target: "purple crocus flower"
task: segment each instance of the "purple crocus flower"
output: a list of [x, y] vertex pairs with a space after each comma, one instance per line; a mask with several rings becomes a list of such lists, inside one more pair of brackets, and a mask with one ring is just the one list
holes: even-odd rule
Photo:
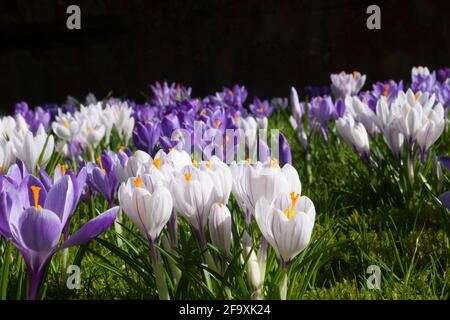
[[279, 158], [280, 166], [284, 166], [286, 163], [291, 164], [292, 164], [292, 160], [291, 149], [289, 144], [285, 136], [281, 133], [280, 132], [279, 139]]
[[450, 68], [445, 67], [438, 70], [437, 73], [436, 77], [438, 81], [442, 83], [446, 81], [446, 80], [450, 78]]
[[433, 72], [431, 74], [419, 73], [413, 74], [412, 77], [411, 89], [412, 89], [414, 93], [419, 92], [417, 91], [426, 92], [433, 92], [435, 85], [437, 84], [436, 79], [436, 74], [437, 73]]
[[143, 123], [141, 122], [137, 123], [133, 132], [133, 139], [134, 143], [138, 149], [145, 151], [151, 155], [160, 137], [161, 130], [161, 126], [160, 122], [155, 121], [153, 122]]
[[87, 183], [94, 191], [98, 192], [107, 200], [110, 207], [114, 206], [114, 200], [118, 185], [118, 180], [114, 168], [114, 159], [112, 159], [110, 155], [104, 154], [97, 158], [98, 166], [93, 163], [89, 163], [86, 165], [87, 175]]
[[0, 233], [5, 237], [11, 239], [13, 244], [19, 251], [24, 259], [29, 277], [29, 288], [28, 299], [36, 299], [44, 273], [53, 255], [64, 248], [80, 245], [96, 237], [108, 229], [115, 221], [119, 208], [115, 207], [109, 210], [88, 222], [59, 246], [61, 235], [68, 220], [76, 198], [75, 188], [70, 177], [66, 175], [61, 178], [47, 192], [40, 180], [33, 176], [28, 176], [23, 182], [17, 192], [1, 191], [0, 196]]
[[249, 107], [252, 114], [259, 118], [262, 118], [270, 116], [274, 110], [274, 107], [270, 105], [268, 101], [266, 100], [261, 100], [257, 97], [255, 97], [252, 104], [251, 103]]

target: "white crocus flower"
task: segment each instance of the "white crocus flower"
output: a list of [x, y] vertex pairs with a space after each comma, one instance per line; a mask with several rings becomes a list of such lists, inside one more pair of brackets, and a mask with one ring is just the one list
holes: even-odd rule
[[344, 140], [351, 145], [354, 149], [361, 157], [365, 157], [369, 156], [370, 151], [368, 134], [365, 128], [361, 123], [357, 123], [351, 116], [348, 115], [341, 118], [336, 121], [336, 126], [337, 130]]
[[69, 114], [62, 114], [58, 116], [57, 115], [55, 120], [52, 124], [52, 129], [55, 134], [59, 138], [63, 140], [69, 141], [76, 137], [79, 133], [80, 129], [80, 125], [79, 121]]
[[121, 207], [125, 213], [146, 237], [151, 244], [157, 241], [162, 230], [167, 223], [171, 215], [173, 203], [170, 193], [162, 184], [154, 181], [152, 177], [148, 176], [131, 178], [125, 183], [123, 183], [119, 189], [119, 202]]
[[364, 85], [366, 79], [366, 75], [361, 75], [360, 73], [355, 71], [351, 74], [347, 74], [343, 71], [338, 74], [331, 74], [330, 78], [332, 83], [331, 88], [335, 98], [343, 98], [348, 95], [356, 95], [361, 90]]
[[239, 118], [238, 122], [237, 124], [242, 133], [241, 137], [246, 140], [244, 142], [246, 146], [248, 146], [250, 156], [251, 155], [256, 155], [257, 149], [257, 140], [258, 142], [257, 136], [258, 124], [254, 117], [253, 116], [249, 116], [245, 118]]
[[426, 76], [430, 75], [430, 72], [428, 68], [427, 67], [419, 66], [417, 67], [413, 67], [411, 71], [412, 78], [414, 78], [416, 76]]
[[257, 201], [264, 196], [270, 202], [280, 193], [301, 192], [301, 183], [297, 171], [289, 164], [285, 164], [281, 169], [276, 160], [270, 160], [265, 163], [258, 162], [253, 165], [249, 164], [247, 161], [243, 161], [238, 164], [234, 162], [230, 165], [233, 178], [232, 191], [239, 205], [246, 215], [252, 215]]
[[347, 96], [345, 99], [346, 111], [352, 115], [354, 119], [363, 124], [366, 130], [371, 137], [375, 137], [379, 133], [379, 129], [377, 123], [377, 116], [367, 104], [365, 100], [361, 101], [358, 97]]
[[4, 170], [6, 171], [11, 164], [15, 161], [14, 147], [12, 142], [11, 141], [7, 141], [1, 137], [0, 138], [0, 172], [1, 174]]
[[422, 125], [417, 135], [417, 142], [422, 155], [422, 161], [425, 154], [431, 146], [433, 144], [434, 144], [444, 131], [445, 126], [444, 109], [440, 103], [432, 109], [428, 111], [426, 116], [424, 116]]
[[289, 194], [284, 193], [279, 194], [270, 204], [264, 197], [257, 202], [255, 210], [255, 218], [263, 236], [273, 248], [278, 256], [281, 260], [281, 265], [285, 265], [301, 252], [307, 245], [310, 240], [315, 220], [315, 207], [311, 200], [306, 196], [302, 196], [298, 193], [293, 193]]
[[128, 157], [128, 158], [123, 166], [120, 162], [118, 158], [116, 161], [115, 172], [119, 182], [126, 182], [129, 178], [136, 177], [145, 173], [146, 173], [146, 169], [145, 165], [151, 161], [151, 156], [147, 153], [138, 149], [132, 156]]
[[199, 232], [200, 239], [205, 246], [204, 237], [204, 228], [213, 203], [220, 201], [214, 191], [214, 183], [210, 176], [205, 172], [192, 165], [188, 165], [180, 172], [175, 173], [170, 184], [170, 189], [172, 193], [174, 202], [174, 208], [185, 217], [189, 224]]
[[[42, 153], [42, 160], [41, 164], [46, 164], [49, 160], [52, 155], [54, 148], [54, 139], [52, 135], [47, 135], [44, 128], [40, 126], [35, 137], [31, 132], [27, 132], [22, 139], [18, 137], [13, 137], [13, 142], [15, 149], [16, 157], [24, 162], [28, 171], [33, 172], [38, 162], [39, 158]], [[44, 147], [47, 140], [47, 144], [44, 151]]]
[[224, 255], [228, 255], [229, 254], [232, 241], [233, 238], [232, 233], [232, 223], [231, 214], [228, 208], [223, 204], [219, 202], [213, 205], [211, 211], [209, 219], [209, 230], [212, 242], [217, 248], [219, 248]]
[[228, 165], [223, 162], [216, 156], [212, 156], [209, 161], [203, 161], [199, 163], [193, 161], [194, 166], [198, 168], [209, 175], [213, 183], [217, 199], [226, 205], [228, 202], [232, 187], [232, 178], [231, 171]]
[[404, 142], [404, 137], [403, 133], [399, 130], [399, 126], [397, 125], [396, 121], [394, 121], [389, 123], [389, 124], [385, 126], [384, 135], [384, 139], [386, 143], [394, 155], [399, 159], [401, 159], [403, 150]]
[[132, 109], [127, 106], [129, 105], [126, 102], [110, 106], [113, 113], [114, 120], [114, 124], [119, 134], [119, 136], [125, 140], [125, 145], [131, 137], [133, 131], [135, 122], [132, 116]]

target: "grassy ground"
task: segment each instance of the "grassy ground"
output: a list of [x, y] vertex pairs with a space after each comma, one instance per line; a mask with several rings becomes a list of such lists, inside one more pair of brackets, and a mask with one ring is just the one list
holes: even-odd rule
[[[332, 129], [329, 142], [325, 143], [318, 134], [310, 143], [311, 149], [308, 155], [296, 140], [296, 134], [289, 125], [286, 114], [280, 111], [270, 118], [270, 126], [283, 131], [291, 144], [294, 165], [299, 171], [302, 183], [302, 193], [311, 198], [315, 205], [317, 214], [312, 240], [309, 246], [290, 267], [288, 299], [449, 299], [450, 274], [449, 215], [434, 198], [441, 192], [450, 189], [449, 179], [445, 177], [442, 186], [436, 179], [429, 161], [425, 175], [408, 191], [400, 192], [395, 180], [396, 176], [388, 167], [368, 169], [351, 150], [337, 138]], [[82, 286], [80, 290], [67, 290], [62, 272], [62, 252], [55, 257], [49, 270], [45, 294], [46, 299], [147, 299], [158, 298], [149, 261], [148, 249], [129, 221], [125, 219], [124, 241], [129, 242], [119, 247], [117, 243], [119, 237], [112, 229], [98, 241], [93, 241], [80, 249], [74, 248], [70, 250], [68, 262], [81, 261]], [[222, 278], [218, 276], [213, 292], [205, 288], [198, 257], [201, 253], [183, 221], [180, 226], [180, 251], [177, 259], [165, 254], [166, 262], [173, 258], [183, 270], [183, 275], [177, 290], [171, 291], [174, 298], [227, 298], [225, 287], [230, 287], [234, 299], [248, 299], [250, 295], [243, 263], [236, 263]], [[280, 276], [275, 254], [269, 248], [265, 293], [267, 298], [278, 298], [277, 286]], [[377, 265], [381, 271], [380, 290], [368, 290], [366, 280], [369, 276], [365, 270], [371, 265]], [[437, 155], [448, 155], [450, 134], [448, 129], [436, 147]], [[236, 222], [242, 228], [242, 215], [233, 203], [231, 207]], [[80, 223], [89, 215], [92, 208], [85, 205], [79, 211]], [[232, 256], [238, 259], [240, 235], [236, 233]], [[20, 281], [13, 276], [11, 280], [11, 299]]]

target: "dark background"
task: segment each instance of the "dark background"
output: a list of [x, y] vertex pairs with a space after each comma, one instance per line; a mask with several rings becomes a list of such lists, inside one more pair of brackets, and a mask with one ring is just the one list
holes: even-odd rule
[[[92, 91], [99, 99], [111, 91], [117, 96], [125, 96], [141, 101], [145, 100], [140, 92], [149, 93], [149, 84], [159, 80], [179, 82], [192, 87], [194, 95], [204, 95], [236, 83], [245, 84], [251, 94], [263, 97], [288, 96], [291, 84], [301, 88], [308, 85], [328, 84], [330, 72], [358, 70], [368, 75], [368, 83], [388, 79], [409, 79], [412, 65], [425, 65], [436, 68], [450, 64], [450, 1], [367, 1], [345, 0], [312, 1], [300, 0], [208, 0], [165, 0], [155, 1], [133, 0], [122, 1], [92, 0], [81, 1], [47, 0], [0, 0], [0, 105], [2, 109], [11, 109], [16, 101], [27, 101], [32, 105], [50, 102], [62, 103], [68, 94], [81, 98]], [[71, 3], [81, 6], [82, 30], [66, 30], [66, 9]], [[366, 7], [371, 4], [378, 4], [381, 8], [382, 30], [367, 30], [366, 25]]]

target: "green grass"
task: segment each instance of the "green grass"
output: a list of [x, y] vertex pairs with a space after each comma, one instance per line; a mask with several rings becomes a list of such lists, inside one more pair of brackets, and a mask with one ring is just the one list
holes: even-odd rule
[[[332, 127], [328, 144], [317, 134], [310, 143], [311, 149], [307, 154], [296, 139], [296, 134], [287, 121], [287, 114], [279, 110], [270, 118], [270, 128], [279, 128], [288, 139], [292, 149], [293, 163], [299, 172], [302, 183], [302, 193], [313, 200], [317, 215], [311, 243], [293, 262], [289, 269], [288, 299], [450, 299], [450, 224], [448, 212], [440, 206], [435, 196], [450, 188], [448, 173], [441, 184], [436, 178], [430, 161], [423, 167], [424, 178], [417, 178], [413, 187], [402, 184], [401, 174], [395, 173], [384, 161], [379, 161], [373, 169], [368, 169], [345, 143], [340, 140]], [[158, 298], [148, 250], [145, 242], [128, 219], [124, 216], [122, 238], [112, 228], [98, 240], [91, 241], [86, 247], [70, 249], [69, 265], [76, 259], [81, 260], [82, 285], [80, 290], [67, 290], [62, 269], [62, 252], [55, 256], [49, 269], [44, 291], [46, 299], [153, 299]], [[176, 264], [183, 272], [176, 290], [173, 283], [168, 283], [172, 298], [182, 299], [227, 298], [229, 287], [233, 299], [249, 299], [251, 294], [246, 276], [245, 261], [240, 261], [243, 218], [233, 200], [229, 206], [237, 227], [228, 270], [223, 274], [212, 272], [212, 287], [206, 286], [201, 259], [202, 254], [187, 224], [180, 218], [179, 251], [175, 254], [163, 250], [164, 262]], [[266, 298], [279, 298], [278, 285], [281, 275], [274, 251], [269, 247], [264, 294]], [[381, 268], [381, 290], [369, 290], [366, 285], [366, 268], [375, 264]], [[8, 299], [15, 299], [19, 284], [19, 257], [15, 254], [10, 273]], [[447, 129], [433, 150], [439, 155], [448, 155], [450, 135]], [[83, 204], [77, 212], [78, 218], [72, 227], [79, 225], [89, 217], [91, 208]], [[215, 261], [222, 258], [214, 248], [210, 248]], [[253, 233], [255, 242], [259, 244], [258, 232]], [[250, 227], [257, 231], [257, 226], [254, 222]], [[118, 239], [122, 240], [122, 246], [118, 246]]]

